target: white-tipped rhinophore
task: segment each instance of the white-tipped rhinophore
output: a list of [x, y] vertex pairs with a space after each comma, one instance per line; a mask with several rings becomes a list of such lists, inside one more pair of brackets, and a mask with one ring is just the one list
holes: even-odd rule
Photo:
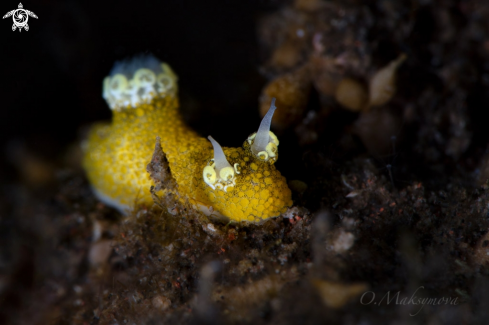
[[276, 98], [273, 98], [269, 110], [263, 118], [260, 124], [258, 131], [254, 133], [248, 137], [248, 142], [251, 146], [251, 150], [254, 156], [255, 156], [261, 160], [275, 162], [277, 158], [279, 141], [275, 134], [270, 131], [270, 127], [274, 112], [276, 108], [275, 103]]
[[138, 56], [130, 60], [116, 63], [109, 76], [104, 79], [103, 90], [103, 96], [112, 110], [118, 110], [129, 107], [134, 108], [144, 103], [150, 103], [153, 98], [157, 96], [164, 96], [168, 94], [175, 94], [177, 90], [177, 77], [171, 69], [166, 63], [162, 63], [152, 55], [146, 55], [144, 56]]
[[214, 157], [211, 165], [206, 166], [203, 171], [203, 177], [205, 182], [213, 189], [223, 189], [225, 192], [229, 186], [235, 186], [235, 172], [239, 175], [238, 169], [239, 165], [237, 164], [233, 167], [228, 161], [221, 146], [210, 135], [208, 138], [213, 145], [214, 153]]
[[212, 144], [213, 145], [214, 153], [214, 158], [215, 168], [216, 168], [218, 172], [222, 169], [227, 167], [232, 168], [230, 164], [227, 160], [221, 146], [220, 146], [218, 142], [213, 139], [212, 136], [208, 136], [208, 138]]
[[270, 127], [273, 115], [276, 108], [275, 103], [276, 99], [274, 97], [271, 102], [271, 105], [268, 111], [261, 121], [260, 125], [253, 143], [251, 147], [254, 154], [258, 154], [258, 153], [266, 150], [266, 147], [270, 141], [270, 134], [269, 136]]

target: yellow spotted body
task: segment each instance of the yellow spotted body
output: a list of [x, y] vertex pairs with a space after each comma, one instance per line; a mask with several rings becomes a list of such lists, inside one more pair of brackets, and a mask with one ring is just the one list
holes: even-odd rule
[[[275, 167], [265, 162], [257, 161], [248, 153], [242, 148], [224, 148], [224, 152], [231, 165], [238, 164], [240, 173], [236, 179], [236, 185], [227, 189], [227, 191], [220, 189], [213, 190], [203, 182], [202, 175], [196, 184], [204, 184], [204, 186], [198, 186], [199, 190], [203, 190], [209, 200], [207, 202], [224, 215], [234, 220], [242, 221], [243, 220], [255, 222], [271, 217], [277, 216], [284, 212], [288, 206], [292, 204], [290, 191], [286, 184], [285, 179]], [[210, 154], [207, 159], [213, 158]]]
[[212, 188], [203, 179], [203, 169], [212, 163], [213, 155], [213, 147], [207, 139], [199, 136], [184, 123], [178, 109], [178, 99], [175, 91], [154, 96], [150, 101], [139, 103], [135, 106], [130, 105], [113, 110], [113, 120], [111, 125], [106, 124], [93, 127], [85, 144], [84, 168], [95, 191], [102, 200], [120, 209], [129, 208], [135, 203], [152, 204], [150, 188], [153, 184], [145, 168], [151, 159], [157, 135], [161, 138], [161, 145], [170, 166], [171, 173], [178, 185], [179, 198], [187, 200], [195, 207], [209, 214], [224, 216], [236, 221], [248, 221], [255, 222], [280, 215], [292, 204], [290, 191], [284, 178], [272, 163], [262, 161], [253, 156], [249, 144], [245, 141], [243, 148], [223, 148], [224, 153], [231, 166], [236, 166], [235, 185], [225, 188]]

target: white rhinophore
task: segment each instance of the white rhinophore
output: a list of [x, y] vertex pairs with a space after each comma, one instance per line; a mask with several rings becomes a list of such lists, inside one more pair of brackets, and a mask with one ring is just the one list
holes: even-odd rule
[[261, 121], [259, 128], [254, 139], [254, 141], [251, 147], [252, 148], [252, 152], [256, 155], [261, 152], [266, 150], [266, 147], [270, 141], [270, 136], [269, 132], [272, 119], [274, 112], [276, 108], [275, 103], [276, 99], [274, 97], [271, 102], [271, 105], [268, 111]]
[[214, 157], [211, 165], [206, 166], [203, 171], [203, 177], [205, 182], [213, 189], [223, 189], [225, 192], [229, 186], [235, 186], [235, 171], [237, 163], [234, 168], [228, 161], [221, 146], [210, 135], [208, 138], [213, 145], [214, 153]]
[[269, 110], [263, 118], [260, 124], [258, 131], [254, 133], [248, 137], [248, 142], [251, 146], [251, 153], [258, 158], [263, 161], [267, 161], [273, 163], [277, 160], [279, 140], [274, 133], [270, 131], [271, 122], [276, 108], [275, 103], [276, 98], [273, 98]]

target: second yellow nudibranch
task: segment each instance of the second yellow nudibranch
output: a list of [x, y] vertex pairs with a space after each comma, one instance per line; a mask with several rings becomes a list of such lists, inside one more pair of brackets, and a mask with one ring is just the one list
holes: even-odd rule
[[169, 163], [172, 175], [178, 184], [179, 197], [190, 202], [193, 206], [208, 215], [223, 216], [235, 221], [256, 222], [279, 215], [292, 205], [291, 192], [287, 185], [286, 180], [274, 166], [278, 156], [278, 139], [269, 129], [275, 107], [273, 99], [270, 110], [263, 119], [257, 132], [250, 135], [239, 148], [223, 148], [209, 135], [209, 141], [199, 136], [184, 123], [178, 110], [177, 77], [168, 65], [160, 62], [152, 56], [143, 56], [115, 65], [109, 77], [104, 78], [103, 95], [113, 113], [112, 124], [98, 124], [92, 128], [84, 145], [84, 157], [83, 164], [94, 191], [100, 200], [120, 210], [128, 209], [136, 202], [152, 204], [150, 188], [153, 184], [145, 168], [151, 159], [157, 135], [161, 138], [161, 145]]

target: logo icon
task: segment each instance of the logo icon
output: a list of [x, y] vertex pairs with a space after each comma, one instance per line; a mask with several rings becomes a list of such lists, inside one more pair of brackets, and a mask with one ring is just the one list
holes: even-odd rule
[[38, 17], [32, 12], [28, 10], [23, 9], [23, 7], [22, 3], [19, 3], [18, 8], [9, 12], [3, 16], [3, 19], [12, 16], [14, 24], [12, 26], [12, 31], [15, 31], [17, 27], [20, 33], [23, 27], [27, 32], [29, 29], [29, 27], [27, 23], [28, 21], [28, 17], [30, 16], [37, 19]]

